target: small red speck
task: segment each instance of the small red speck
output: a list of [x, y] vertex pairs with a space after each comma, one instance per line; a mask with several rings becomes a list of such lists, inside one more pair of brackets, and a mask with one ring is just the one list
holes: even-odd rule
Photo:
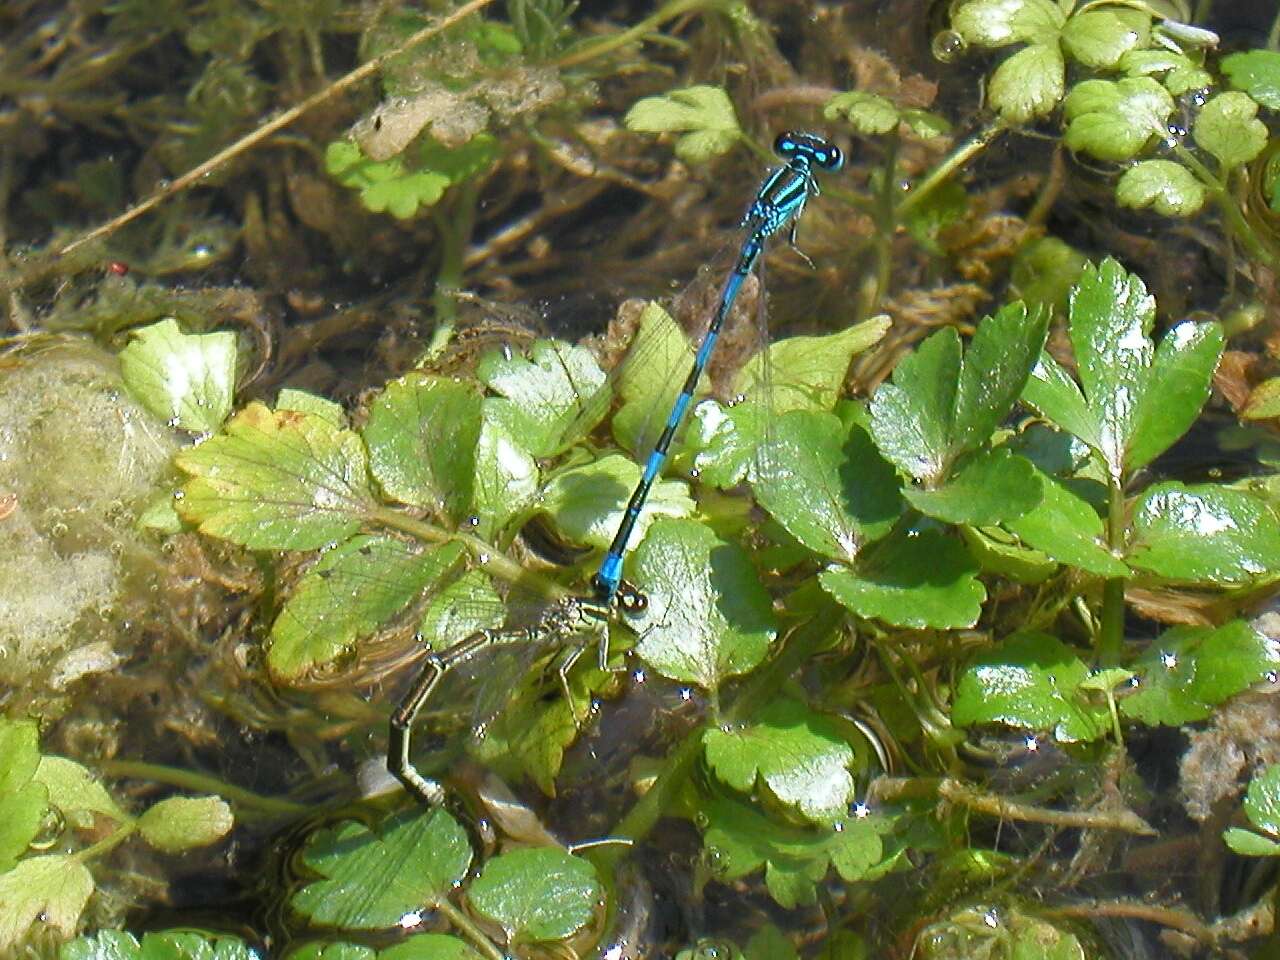
[[124, 276], [128, 274], [130, 269], [129, 265], [122, 261], [112, 261], [108, 263], [107, 269], [110, 273], [117, 276]]

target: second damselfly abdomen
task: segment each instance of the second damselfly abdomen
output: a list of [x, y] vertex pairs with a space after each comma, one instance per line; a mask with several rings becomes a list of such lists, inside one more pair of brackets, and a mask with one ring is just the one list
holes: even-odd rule
[[681, 423], [713, 351], [721, 329], [737, 297], [743, 282], [757, 261], [766, 240], [790, 223], [793, 246], [796, 224], [809, 197], [820, 193], [813, 170], [836, 172], [844, 165], [841, 149], [817, 134], [785, 131], [776, 138], [773, 149], [785, 164], [773, 170], [760, 186], [741, 223], [746, 235], [680, 394], [675, 401], [664, 428], [653, 447], [641, 477], [629, 501], [617, 531], [594, 580], [596, 592], [603, 601], [613, 597], [621, 580], [623, 560], [633, 531], [653, 485], [667, 457], [674, 436]]

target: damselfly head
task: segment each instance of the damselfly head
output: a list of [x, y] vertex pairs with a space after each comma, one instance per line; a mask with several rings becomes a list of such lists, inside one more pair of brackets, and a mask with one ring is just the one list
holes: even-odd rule
[[626, 614], [637, 614], [643, 612], [648, 607], [648, 599], [646, 595], [629, 583], [622, 581], [617, 588], [616, 601], [619, 609]]
[[811, 164], [829, 172], [838, 172], [843, 166], [844, 159], [841, 149], [820, 135], [802, 132], [788, 131], [780, 134], [776, 139], [774, 145], [775, 153], [784, 160], [792, 160], [800, 157]]

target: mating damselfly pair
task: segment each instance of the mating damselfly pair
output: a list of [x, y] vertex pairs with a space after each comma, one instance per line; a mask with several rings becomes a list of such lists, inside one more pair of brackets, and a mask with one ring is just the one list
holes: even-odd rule
[[419, 773], [411, 759], [411, 732], [415, 721], [446, 673], [487, 649], [509, 645], [561, 651], [555, 671], [566, 702], [573, 703], [567, 673], [591, 645], [596, 645], [598, 668], [608, 670], [608, 626], [621, 613], [636, 613], [646, 608], [646, 597], [622, 580], [624, 560], [643, 511], [670, 452], [674, 437], [684, 420], [746, 278], [759, 261], [767, 239], [789, 226], [794, 247], [796, 226], [809, 198], [820, 192], [814, 171], [838, 172], [844, 163], [840, 149], [822, 137], [811, 133], [787, 132], [775, 139], [774, 150], [784, 162], [766, 177], [745, 213], [741, 227], [746, 233], [703, 333], [692, 364], [651, 451], [594, 579], [592, 597], [565, 595], [552, 601], [530, 627], [479, 629], [450, 646], [424, 658], [418, 674], [391, 717], [388, 758], [389, 771], [420, 801], [434, 806], [445, 798], [441, 785]]

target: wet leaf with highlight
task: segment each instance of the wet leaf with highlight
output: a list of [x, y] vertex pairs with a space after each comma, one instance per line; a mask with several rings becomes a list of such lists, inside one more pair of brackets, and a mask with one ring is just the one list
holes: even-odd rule
[[467, 898], [474, 910], [501, 926], [506, 933], [508, 943], [546, 942], [567, 939], [591, 923], [604, 892], [594, 867], [586, 860], [555, 847], [523, 848], [502, 854], [488, 861], [467, 892]]
[[924, 514], [949, 523], [979, 526], [991, 526], [1022, 516], [1038, 505], [1042, 497], [1041, 482], [1034, 466], [1027, 460], [1003, 448], [981, 452], [962, 463], [947, 482], [933, 490], [906, 488], [903, 493], [905, 499]]
[[1246, 94], [1238, 91], [1229, 91], [1213, 97], [1201, 109], [1194, 123], [1192, 132], [1197, 145], [1213, 155], [1220, 163], [1224, 173], [1257, 157], [1268, 143], [1268, 128], [1257, 118], [1258, 104]]
[[1062, 98], [1065, 91], [1065, 62], [1057, 43], [1038, 43], [1029, 46], [1012, 55], [997, 67], [988, 84], [988, 98], [1005, 123], [1023, 124], [1052, 112]]
[[365, 447], [358, 436], [316, 415], [294, 411], [273, 411], [261, 403], [252, 402], [228, 422], [223, 432], [176, 456], [175, 463], [193, 478], [184, 485], [177, 506], [180, 514], [207, 535], [254, 549], [301, 550], [318, 548], [353, 535], [375, 505], [369, 486]]
[[1064, 101], [1064, 115], [1068, 125], [1064, 138], [1066, 145], [1073, 150], [1087, 152], [1100, 159], [1120, 162], [1134, 158], [1152, 138], [1166, 136], [1168, 120], [1174, 109], [1174, 100], [1162, 85], [1149, 77], [1142, 76], [1113, 81], [1097, 79], [1083, 81], [1075, 86]]
[[227, 331], [195, 336], [184, 334], [175, 320], [167, 319], [132, 332], [135, 339], [120, 352], [121, 371], [126, 385], [136, 399], [160, 418], [187, 431], [204, 434], [216, 430], [231, 410], [235, 383], [236, 335]]
[[1189, 170], [1172, 160], [1144, 160], [1124, 171], [1116, 185], [1117, 202], [1122, 206], [1137, 209], [1150, 209], [1159, 214], [1171, 217], [1187, 217], [1199, 211], [1206, 199], [1206, 188]]

